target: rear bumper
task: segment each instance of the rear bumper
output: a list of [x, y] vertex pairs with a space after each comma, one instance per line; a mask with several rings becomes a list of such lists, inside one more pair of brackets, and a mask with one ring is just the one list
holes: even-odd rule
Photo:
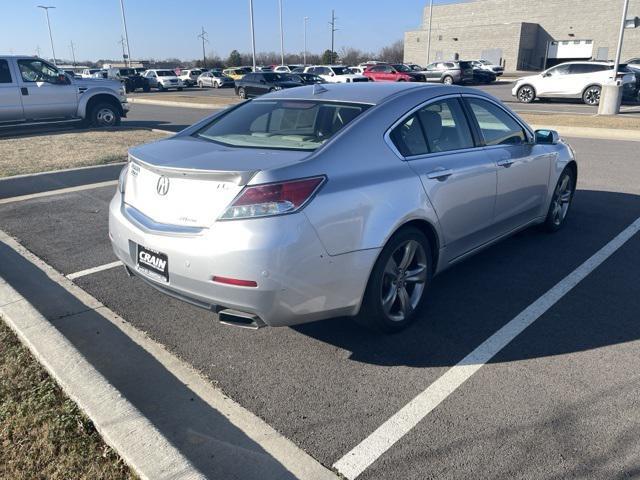
[[[170, 235], [149, 231], [125, 213], [120, 194], [116, 193], [110, 205], [109, 222], [109, 234], [115, 254], [131, 271], [162, 292], [201, 307], [216, 311], [222, 308], [228, 308], [256, 315], [265, 324], [271, 326], [286, 326], [338, 316], [355, 315], [358, 311], [371, 268], [380, 250], [367, 250], [329, 257], [304, 213], [271, 218], [218, 222], [198, 235]], [[148, 275], [136, 266], [137, 244], [166, 254], [168, 258], [169, 282], [164, 282]], [[213, 275], [224, 277], [255, 281], [258, 287], [243, 287], [212, 282]]]

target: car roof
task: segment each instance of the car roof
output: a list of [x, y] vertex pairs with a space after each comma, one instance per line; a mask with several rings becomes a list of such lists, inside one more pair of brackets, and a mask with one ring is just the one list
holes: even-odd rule
[[377, 105], [396, 95], [413, 90], [422, 89], [433, 90], [434, 96], [442, 93], [446, 89], [446, 93], [467, 93], [471, 91], [482, 94], [482, 91], [452, 85], [444, 86], [437, 84], [427, 84], [419, 82], [364, 82], [360, 83], [329, 83], [316, 86], [303, 86], [291, 89], [281, 90], [262, 96], [257, 101], [273, 99], [310, 100], [317, 100], [358, 103]]

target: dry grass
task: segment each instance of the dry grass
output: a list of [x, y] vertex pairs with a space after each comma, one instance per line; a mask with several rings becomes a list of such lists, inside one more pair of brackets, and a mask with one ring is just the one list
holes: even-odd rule
[[105, 445], [89, 419], [85, 417], [30, 354], [8, 327], [0, 319], [0, 478], [13, 480], [40, 479], [54, 480], [59, 479], [116, 480], [137, 478], [110, 447]]
[[134, 104], [137, 102], [142, 103], [146, 100], [153, 101], [161, 101], [174, 102], [189, 103], [205, 105], [211, 105], [212, 108], [216, 108], [236, 104], [242, 101], [239, 97], [211, 96], [200, 96], [185, 94], [161, 94], [163, 95], [144, 96], [136, 97], [130, 102]]
[[625, 117], [625, 115], [611, 116], [583, 115], [557, 114], [541, 114], [523, 113], [519, 112], [519, 115], [530, 124], [541, 125], [568, 126], [581, 127], [604, 128], [631, 130], [640, 130], [640, 118], [632, 117]]
[[135, 130], [115, 130], [92, 130], [73, 132], [65, 132], [31, 136], [21, 136], [16, 138], [0, 139], [0, 178], [15, 175], [42, 172], [55, 170], [120, 162], [126, 160], [128, 148], [139, 144], [166, 137], [166, 134], [143, 129]]

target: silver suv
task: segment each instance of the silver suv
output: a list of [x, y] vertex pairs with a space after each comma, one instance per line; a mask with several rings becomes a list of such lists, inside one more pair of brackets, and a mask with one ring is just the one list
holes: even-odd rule
[[18, 124], [60, 121], [85, 121], [95, 126], [114, 126], [119, 124], [122, 117], [126, 117], [128, 106], [124, 88], [119, 81], [71, 77], [46, 61], [36, 57], [22, 56], [0, 56], [0, 126]]

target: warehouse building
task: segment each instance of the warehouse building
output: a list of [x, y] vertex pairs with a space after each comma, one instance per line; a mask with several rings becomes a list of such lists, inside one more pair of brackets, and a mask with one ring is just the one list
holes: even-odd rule
[[[428, 61], [483, 58], [503, 65], [506, 71], [525, 70], [539, 70], [565, 61], [590, 59], [609, 60], [615, 57], [619, 32], [623, 0], [472, 0], [461, 3], [447, 4], [434, 4], [431, 28], [431, 41], [428, 49], [429, 5], [425, 6], [420, 30], [405, 32], [404, 45], [405, 62], [425, 65]], [[622, 60], [640, 56], [640, 28], [626, 30]], [[627, 17], [640, 16], [640, 0], [631, 0]]]

